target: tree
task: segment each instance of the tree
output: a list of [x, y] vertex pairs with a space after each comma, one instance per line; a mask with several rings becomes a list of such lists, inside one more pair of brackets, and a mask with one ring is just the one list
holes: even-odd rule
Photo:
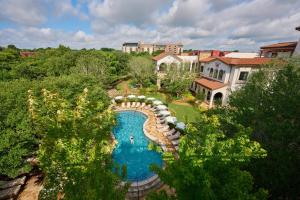
[[174, 96], [179, 97], [181, 96], [189, 90], [189, 88], [195, 77], [195, 74], [188, 71], [183, 68], [185, 67], [175, 67], [171, 70], [168, 70], [166, 76], [163, 78], [162, 83], [162, 88], [165, 92], [169, 93]]
[[28, 172], [31, 170], [31, 166], [26, 161], [26, 159], [36, 155], [40, 138], [32, 129], [27, 109], [27, 91], [30, 89], [35, 91], [35, 95], [39, 96], [41, 89], [48, 88], [49, 90], [59, 92], [61, 96], [73, 104], [75, 104], [77, 97], [85, 87], [89, 87], [89, 97], [93, 102], [100, 101], [106, 106], [108, 106], [110, 101], [105, 92], [95, 77], [91, 76], [74, 75], [53, 77], [48, 77], [42, 80], [38, 80], [32, 81], [24, 79], [0, 82], [0, 88], [2, 88], [0, 94], [0, 144], [0, 174], [14, 178], [20, 174]]
[[128, 187], [122, 187], [119, 178], [112, 171], [111, 153], [112, 147], [110, 140], [111, 127], [114, 119], [112, 111], [106, 109], [106, 105], [102, 102], [89, 97], [89, 93], [86, 87], [83, 93], [79, 96], [75, 104], [60, 97], [58, 93], [53, 93], [45, 89], [42, 90], [42, 97], [33, 96], [33, 91], [29, 90], [28, 98], [29, 106], [29, 111], [35, 132], [41, 136], [40, 146], [38, 152], [38, 156], [39, 164], [46, 176], [44, 184], [44, 188], [41, 194], [41, 199], [56, 199], [60, 193], [66, 199], [124, 199]]
[[253, 138], [259, 141], [268, 152], [267, 159], [259, 160], [255, 161], [249, 169], [253, 174], [258, 185], [266, 188], [270, 191], [272, 199], [297, 199], [300, 195], [300, 172], [299, 168], [300, 164], [300, 137], [299, 133], [300, 127], [300, 70], [300, 62], [297, 60], [281, 60], [261, 70], [252, 76], [244, 88], [232, 94], [230, 99], [231, 113], [233, 120], [253, 129]]
[[151, 60], [147, 58], [139, 56], [135, 57], [132, 57], [129, 62], [130, 70], [131, 71], [130, 73], [136, 83], [144, 87], [147, 87], [155, 83], [156, 79], [155, 73], [155, 69], [153, 64]]
[[[197, 123], [189, 126], [186, 135], [181, 138], [178, 159], [169, 153], [164, 155], [166, 166], [165, 171], [155, 166], [153, 168], [158, 174], [162, 181], [176, 190], [176, 199], [225, 199], [255, 199], [259, 200], [267, 198], [267, 193], [264, 189], [255, 190], [253, 186], [253, 180], [251, 174], [244, 169], [252, 159], [266, 157], [266, 151], [260, 147], [259, 143], [249, 139], [250, 130], [240, 126], [238, 134], [231, 138], [226, 137], [221, 130], [217, 116], [208, 117], [205, 115], [199, 118]], [[167, 199], [163, 193], [162, 198], [149, 198], [152, 199]]]

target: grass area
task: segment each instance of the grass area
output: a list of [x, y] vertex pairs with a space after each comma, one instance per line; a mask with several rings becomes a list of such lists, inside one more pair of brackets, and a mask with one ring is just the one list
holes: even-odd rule
[[188, 122], [195, 122], [197, 117], [199, 116], [199, 112], [198, 109], [192, 106], [187, 104], [188, 105], [181, 105], [174, 103], [170, 103], [172, 104], [168, 104], [168, 106], [171, 111], [171, 112], [175, 113], [175, 115], [179, 121]]
[[[187, 103], [179, 103], [175, 101], [171, 102], [173, 103], [168, 103], [169, 110], [176, 116], [178, 120], [186, 123], [187, 122], [194, 122], [198, 116], [199, 114], [199, 110], [193, 106]], [[137, 89], [135, 89], [131, 88], [129, 82], [131, 81], [124, 81], [117, 86], [118, 91], [120, 91], [123, 95], [128, 94], [138, 94], [136, 93], [142, 94], [148, 97], [153, 97], [164, 102], [165, 103], [167, 103], [167, 98], [165, 94], [164, 93], [156, 92], [142, 92]]]

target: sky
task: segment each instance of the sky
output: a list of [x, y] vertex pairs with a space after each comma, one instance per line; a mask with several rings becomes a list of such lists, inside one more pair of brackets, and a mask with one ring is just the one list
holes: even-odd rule
[[61, 44], [77, 49], [86, 48], [98, 48], [107, 47], [121, 49], [122, 43], [126, 42], [169, 43], [179, 42], [183, 43], [185, 49], [203, 49], [239, 50], [243, 52], [257, 52], [260, 46], [273, 43], [287, 41], [297, 41], [300, 37], [300, 32], [295, 30], [295, 27], [300, 26], [300, 0], [0, 0], [0, 46], [5, 46], [9, 44], [14, 44], [20, 48], [56, 47]]

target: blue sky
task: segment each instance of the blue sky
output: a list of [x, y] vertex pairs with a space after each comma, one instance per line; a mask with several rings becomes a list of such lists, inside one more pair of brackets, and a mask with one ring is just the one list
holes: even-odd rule
[[300, 37], [300, 32], [295, 31], [295, 27], [300, 25], [300, 0], [294, 0], [165, 0], [0, 0], [0, 46], [14, 44], [21, 48], [55, 47], [62, 44], [75, 48], [93, 48], [110, 47], [120, 49], [123, 42], [134, 42], [138, 41], [167, 43], [168, 42], [182, 42], [185, 48], [202, 49], [212, 49], [235, 50], [254, 52], [258, 51], [259, 46], [271, 43], [286, 41], [297, 41]]

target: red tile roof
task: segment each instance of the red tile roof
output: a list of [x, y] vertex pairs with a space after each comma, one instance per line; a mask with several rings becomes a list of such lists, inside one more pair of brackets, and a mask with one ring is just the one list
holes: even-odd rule
[[207, 58], [201, 59], [200, 62], [207, 63], [217, 60], [218, 60], [228, 65], [243, 66], [259, 66], [265, 64], [266, 64], [272, 60], [269, 58], [259, 58], [261, 57], [255, 58], [239, 58], [221, 57], [209, 57]]
[[227, 85], [218, 81], [213, 80], [206, 78], [201, 78], [194, 81], [197, 82], [195, 83], [202, 85], [202, 86], [211, 90], [214, 90], [222, 88], [226, 86]]
[[23, 51], [24, 52], [20, 52], [20, 56], [23, 57], [28, 57], [36, 55], [35, 54], [35, 52]]
[[279, 43], [263, 46], [262, 45], [261, 49], [272, 48], [283, 48], [292, 47], [296, 47], [297, 43], [298, 42], [281, 42], [283, 43]]
[[162, 53], [152, 58], [153, 60], [157, 61], [167, 56], [171, 56], [175, 58], [176, 59], [181, 62], [182, 60], [182, 59], [175, 55], [171, 53], [167, 52], [162, 52]]

